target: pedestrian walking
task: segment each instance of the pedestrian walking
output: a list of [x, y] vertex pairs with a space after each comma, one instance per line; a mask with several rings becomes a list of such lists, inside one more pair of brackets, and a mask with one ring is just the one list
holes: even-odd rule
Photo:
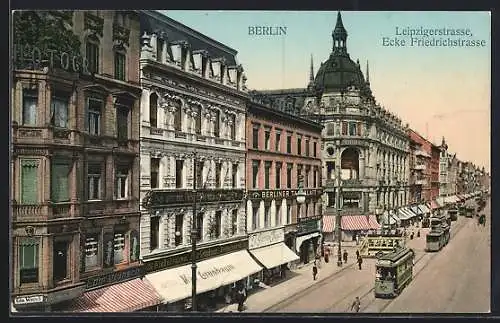
[[358, 296], [356, 296], [352, 304], [351, 305], [350, 310], [352, 311], [359, 312], [360, 308], [360, 300]]
[[362, 257], [358, 257], [357, 259], [359, 270], [363, 269], [362, 268], [362, 260], [363, 262]]
[[241, 312], [244, 310], [244, 303], [246, 300], [247, 296], [246, 289], [244, 285], [243, 284], [237, 294], [238, 307], [238, 311]]
[[360, 257], [360, 253], [359, 250], [356, 250], [356, 258], [359, 258]]
[[312, 267], [313, 275], [313, 280], [316, 280], [316, 277], [318, 273], [318, 271], [317, 264], [316, 259], [313, 264], [313, 269]]
[[343, 257], [344, 263], [347, 263], [348, 255], [347, 251], [345, 250], [344, 249]]
[[329, 261], [329, 248], [325, 248], [324, 259], [325, 259], [325, 263], [328, 263]]

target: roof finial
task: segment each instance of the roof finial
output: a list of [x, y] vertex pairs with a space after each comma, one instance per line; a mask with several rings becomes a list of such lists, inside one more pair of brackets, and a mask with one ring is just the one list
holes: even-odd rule
[[347, 54], [346, 44], [347, 36], [347, 32], [344, 28], [340, 11], [338, 11], [336, 24], [334, 29], [332, 33], [333, 43], [333, 53], [336, 54]]
[[366, 83], [368, 84], [370, 83], [369, 78], [369, 62], [367, 59], [366, 72]]

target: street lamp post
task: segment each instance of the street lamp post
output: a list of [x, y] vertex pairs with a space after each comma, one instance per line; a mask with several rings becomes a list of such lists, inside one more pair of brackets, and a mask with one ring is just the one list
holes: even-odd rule
[[337, 186], [336, 191], [336, 203], [335, 201], [336, 209], [336, 233], [338, 242], [337, 259], [337, 266], [341, 267], [342, 266], [341, 243], [342, 240], [341, 235], [341, 210], [340, 203], [341, 185], [340, 170], [340, 166], [336, 166], [336, 182]]
[[192, 300], [192, 310], [193, 312], [197, 311], [196, 292], [197, 275], [196, 274], [197, 269], [196, 256], [196, 247], [198, 231], [197, 228], [197, 189], [196, 185], [197, 173], [197, 156], [195, 152], [193, 155], [193, 191], [192, 189], [193, 197], [193, 213], [191, 231], [191, 241], [192, 245], [191, 256], [192, 280], [192, 292], [191, 296]]

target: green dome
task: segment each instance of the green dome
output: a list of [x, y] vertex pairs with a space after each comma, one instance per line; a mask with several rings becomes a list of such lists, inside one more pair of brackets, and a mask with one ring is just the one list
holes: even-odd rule
[[350, 59], [348, 55], [334, 55], [332, 54], [327, 61], [321, 65], [317, 73], [314, 81], [316, 89], [322, 92], [337, 91], [345, 90], [350, 86], [355, 86], [357, 89], [362, 90], [367, 86], [363, 75], [358, 65]]

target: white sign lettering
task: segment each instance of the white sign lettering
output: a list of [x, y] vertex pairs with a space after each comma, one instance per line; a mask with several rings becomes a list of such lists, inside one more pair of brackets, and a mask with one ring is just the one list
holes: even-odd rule
[[249, 249], [253, 249], [269, 245], [284, 241], [284, 231], [283, 227], [278, 229], [270, 230], [269, 231], [259, 232], [253, 233], [249, 235]]
[[[211, 269], [203, 271], [197, 271], [197, 277], [205, 280], [210, 278], [214, 278], [216, 279], [219, 275], [228, 273], [235, 269], [236, 268], [232, 265], [231, 264], [221, 267], [214, 267]], [[179, 276], [185, 284], [191, 284], [191, 276], [190, 276], [182, 274]]]
[[16, 305], [27, 304], [40, 303], [44, 301], [44, 296], [42, 295], [32, 295], [30, 296], [20, 296], [15, 298], [14, 300], [14, 304]]

